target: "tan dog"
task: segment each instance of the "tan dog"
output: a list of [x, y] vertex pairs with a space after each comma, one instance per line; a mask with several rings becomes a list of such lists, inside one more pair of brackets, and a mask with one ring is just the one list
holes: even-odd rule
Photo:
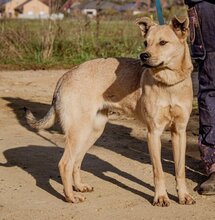
[[146, 51], [140, 55], [143, 66], [139, 60], [126, 58], [118, 58], [98, 59], [86, 62], [68, 72], [61, 77], [56, 87], [51, 108], [45, 117], [37, 121], [28, 109], [26, 115], [29, 124], [36, 129], [44, 129], [50, 127], [58, 117], [65, 133], [65, 151], [59, 163], [59, 168], [64, 188], [65, 197], [68, 202], [76, 203], [85, 199], [82, 195], [74, 195], [72, 185], [80, 192], [92, 191], [94, 189], [89, 185], [81, 182], [80, 169], [83, 158], [87, 151], [101, 135], [108, 119], [108, 109], [119, 109], [138, 118], [145, 123], [148, 129], [148, 145], [153, 167], [155, 188], [154, 205], [163, 206], [169, 206], [169, 199], [166, 190], [164, 179], [164, 175], [161, 162], [161, 146], [160, 137], [166, 126], [170, 126], [171, 130], [176, 174], [177, 188], [180, 204], [194, 204], [195, 202], [188, 192], [185, 181], [185, 161], [186, 139], [186, 128], [192, 107], [192, 100], [193, 96], [191, 78], [192, 66], [188, 46], [186, 42], [188, 31], [188, 19], [181, 21], [175, 18], [173, 19], [171, 24], [160, 26], [154, 23], [148, 18], [143, 18], [137, 21], [145, 40]]

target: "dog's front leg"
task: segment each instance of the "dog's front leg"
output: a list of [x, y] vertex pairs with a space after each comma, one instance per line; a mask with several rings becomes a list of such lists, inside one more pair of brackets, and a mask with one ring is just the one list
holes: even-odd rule
[[175, 165], [175, 173], [176, 177], [177, 191], [179, 199], [179, 203], [182, 204], [194, 204], [195, 200], [192, 198], [187, 189], [185, 177], [185, 164], [186, 144], [186, 126], [177, 125], [173, 125], [171, 129], [172, 141], [173, 146], [173, 150]]
[[168, 206], [171, 204], [170, 203], [166, 190], [164, 178], [164, 173], [162, 168], [161, 159], [161, 143], [160, 139], [162, 132], [159, 130], [148, 131], [148, 146], [152, 163], [153, 168], [154, 180], [155, 190], [155, 194], [154, 198], [153, 205], [160, 206], [164, 206], [162, 207]]

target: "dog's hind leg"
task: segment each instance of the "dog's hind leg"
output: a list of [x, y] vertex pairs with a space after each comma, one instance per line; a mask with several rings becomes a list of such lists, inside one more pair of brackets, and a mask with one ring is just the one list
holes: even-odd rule
[[83, 159], [85, 155], [88, 150], [95, 142], [101, 135], [103, 133], [107, 120], [108, 120], [107, 115], [107, 110], [103, 110], [98, 113], [94, 120], [93, 126], [93, 130], [85, 144], [85, 145], [81, 150], [77, 156], [74, 165], [73, 173], [74, 185], [76, 190], [82, 192], [89, 192], [93, 191], [93, 187], [86, 183], [82, 183], [81, 178], [81, 172], [80, 174], [81, 164]]
[[[64, 187], [64, 192], [66, 201], [74, 203], [80, 202], [85, 200], [85, 197], [80, 195], [75, 195], [72, 188], [73, 182], [73, 176], [74, 178], [74, 183], [76, 187], [81, 191], [81, 186], [84, 187], [81, 185], [80, 172], [80, 168], [81, 162], [86, 152], [99, 136], [98, 133], [96, 137], [91, 134], [95, 132], [95, 122], [96, 114], [90, 114], [88, 111], [88, 114], [85, 114], [80, 117], [73, 118], [71, 127], [68, 124], [68, 120], [66, 128], [64, 128], [65, 132], [66, 140], [64, 153], [59, 163], [59, 167], [60, 173]], [[103, 129], [107, 120], [106, 118], [102, 124]], [[99, 134], [101, 134], [104, 129], [100, 130]], [[88, 186], [90, 190], [90, 188], [92, 187]], [[86, 189], [86, 184], [85, 187]]]
[[[70, 129], [70, 130], [66, 135], [65, 149], [62, 157], [59, 163], [59, 169], [64, 188], [64, 192], [66, 201], [69, 202], [76, 203], [82, 201], [86, 200], [85, 199], [84, 197], [78, 195], [74, 195], [72, 187], [73, 182], [72, 179], [72, 174], [75, 161], [76, 158], [78, 153], [78, 148], [82, 147], [83, 143], [81, 130], [78, 133], [78, 131], [74, 129]], [[82, 129], [80, 127], [75, 127], [78, 129]]]
[[191, 204], [195, 204], [195, 200], [192, 198], [187, 189], [185, 178], [185, 164], [186, 144], [186, 124], [185, 126], [181, 125], [180, 126], [176, 124], [171, 127], [171, 134], [172, 138], [173, 150], [175, 166], [175, 172], [177, 187], [176, 186], [179, 199], [179, 203], [181, 204], [185, 204], [189, 205]]

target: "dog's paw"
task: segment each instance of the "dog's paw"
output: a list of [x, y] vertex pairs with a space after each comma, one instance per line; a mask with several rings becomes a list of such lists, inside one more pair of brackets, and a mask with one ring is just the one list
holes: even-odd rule
[[192, 197], [191, 195], [187, 194], [184, 195], [186, 196], [179, 198], [179, 203], [183, 205], [192, 205], [196, 203], [196, 202]]
[[170, 201], [168, 197], [169, 196], [162, 195], [164, 196], [159, 196], [155, 198], [153, 202], [153, 206], [166, 207], [168, 207], [170, 205]]
[[76, 196], [71, 196], [69, 197], [65, 196], [65, 198], [66, 202], [73, 203], [78, 203], [82, 202], [86, 200], [86, 197], [79, 195], [74, 195]]
[[75, 186], [75, 190], [79, 192], [91, 192], [95, 189], [93, 187], [88, 184], [84, 183], [82, 183], [80, 184]]

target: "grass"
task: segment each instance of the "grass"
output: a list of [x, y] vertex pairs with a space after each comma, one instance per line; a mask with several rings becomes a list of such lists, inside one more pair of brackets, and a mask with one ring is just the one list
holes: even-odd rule
[[[98, 32], [96, 20], [88, 20], [82, 17], [74, 19], [65, 19], [61, 21], [20, 20], [0, 20], [0, 69], [37, 69], [60, 68], [69, 68], [82, 62], [91, 59], [99, 57], [120, 57], [118, 56], [137, 57], [143, 49], [143, 39], [138, 28], [135, 24], [135, 17], [131, 16], [125, 20], [101, 18]], [[167, 19], [177, 12], [183, 12], [184, 8], [180, 9], [180, 10], [172, 8], [171, 11], [163, 11]]]
[[96, 24], [94, 21], [87, 23], [83, 20], [79, 21], [65, 20], [50, 24], [50, 21], [40, 21], [13, 20], [1, 22], [0, 30], [0, 65], [1, 69], [9, 68], [16, 69], [61, 68], [68, 68], [84, 61], [98, 57], [122, 56], [137, 57], [141, 50], [142, 44], [142, 40], [137, 26], [134, 25], [134, 21], [114, 21], [108, 22], [102, 21], [100, 24], [100, 29], [99, 36], [96, 36]]
[[197, 97], [195, 97], [193, 101], [192, 114], [195, 115], [199, 115], [198, 102]]

